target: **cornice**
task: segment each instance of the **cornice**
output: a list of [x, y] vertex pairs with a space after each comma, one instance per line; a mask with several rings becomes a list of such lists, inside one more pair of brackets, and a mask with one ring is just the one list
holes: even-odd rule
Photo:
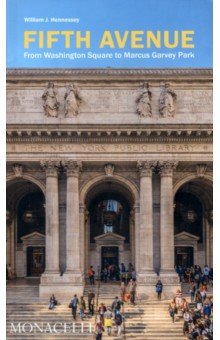
[[75, 78], [80, 77], [80, 79], [86, 78], [87, 79], [101, 79], [108, 80], [116, 79], [122, 81], [128, 78], [132, 80], [144, 78], [153, 79], [157, 79], [165, 77], [176, 80], [179, 78], [190, 79], [195, 80], [199, 79], [208, 80], [212, 80], [213, 71], [212, 68], [190, 68], [182, 69], [184, 68], [168, 69], [140, 69], [136, 68], [128, 69], [114, 69], [110, 68], [100, 69], [101, 68], [93, 69], [68, 69], [64, 68], [60, 69], [46, 69], [22, 69], [18, 69], [7, 69], [6, 73], [7, 77], [7, 80], [15, 81], [16, 80], [31, 80], [52, 79], [56, 78], [61, 79], [66, 79], [71, 77]]
[[208, 142], [212, 143], [212, 135], [213, 133], [211, 124], [206, 126], [200, 126], [181, 129], [177, 127], [170, 128], [166, 127], [136, 129], [131, 127], [120, 127], [117, 131], [117, 127], [100, 128], [98, 129], [94, 127], [92, 128], [65, 129], [61, 128], [58, 129], [53, 127], [47, 129], [38, 127], [38, 129], [30, 127], [26, 128], [10, 127], [7, 130], [7, 143], [16, 142], [20, 143], [29, 142], [35, 143], [50, 142], [56, 143], [60, 142], [89, 143], [132, 143], [149, 142], [147, 143], [164, 142]]

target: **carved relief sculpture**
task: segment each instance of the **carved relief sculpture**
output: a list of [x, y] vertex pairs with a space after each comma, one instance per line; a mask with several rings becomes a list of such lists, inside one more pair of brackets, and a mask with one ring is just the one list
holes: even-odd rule
[[150, 117], [152, 116], [151, 99], [152, 95], [150, 91], [149, 90], [149, 85], [148, 83], [144, 83], [143, 86], [143, 93], [138, 97], [136, 101], [137, 105], [137, 109], [136, 112], [142, 117]]
[[69, 84], [66, 88], [66, 92], [64, 97], [65, 101], [65, 116], [68, 117], [73, 117], [78, 115], [79, 111], [80, 104], [82, 103], [82, 99], [80, 95], [79, 90], [76, 85]]
[[54, 84], [53, 82], [49, 82], [47, 87], [42, 96], [42, 98], [44, 101], [44, 105], [43, 105], [46, 117], [57, 117], [58, 115], [58, 111], [60, 103], [58, 102], [57, 97], [56, 98], [57, 93], [54, 88]]
[[159, 111], [162, 117], [173, 117], [175, 114], [175, 106], [174, 104], [177, 97], [176, 93], [170, 88], [170, 84], [169, 83], [165, 83], [164, 89], [162, 91], [159, 100]]
[[112, 164], [106, 164], [104, 168], [105, 170], [106, 175], [109, 176], [113, 176], [114, 172], [114, 165]]

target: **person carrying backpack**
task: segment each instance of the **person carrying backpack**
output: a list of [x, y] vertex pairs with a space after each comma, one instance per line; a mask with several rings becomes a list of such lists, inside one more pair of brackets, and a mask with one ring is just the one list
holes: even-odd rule
[[115, 320], [116, 328], [117, 336], [119, 337], [121, 334], [122, 325], [123, 321], [123, 317], [120, 311], [118, 310], [117, 309], [115, 316]]
[[163, 288], [163, 284], [162, 284], [161, 280], [158, 280], [157, 284], [156, 285], [156, 291], [158, 299], [159, 302], [161, 300], [161, 296]]

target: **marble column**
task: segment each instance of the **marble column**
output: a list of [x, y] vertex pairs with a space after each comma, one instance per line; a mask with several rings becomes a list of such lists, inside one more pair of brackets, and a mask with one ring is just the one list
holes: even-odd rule
[[136, 203], [133, 207], [134, 214], [135, 228], [134, 234], [135, 236], [135, 269], [137, 273], [139, 272], [139, 268], [140, 250], [139, 246], [140, 240], [139, 226], [140, 222], [140, 208], [139, 204]]
[[130, 246], [130, 261], [134, 266], [135, 262], [135, 238], [134, 221], [134, 210], [132, 210], [130, 211], [129, 222], [129, 230]]
[[58, 166], [61, 164], [57, 161], [45, 161], [40, 163], [44, 168], [46, 172], [46, 263], [45, 274], [55, 274], [60, 272], [59, 265], [59, 211], [58, 188]]
[[172, 272], [174, 273], [174, 228], [173, 205], [173, 170], [177, 167], [177, 162], [169, 161], [165, 161], [163, 162], [159, 162], [159, 168], [161, 179], [161, 185], [160, 208], [160, 226], [161, 260], [161, 270], [160, 268], [161, 273], [165, 273]]
[[80, 237], [80, 222], [79, 199], [79, 175], [81, 166], [80, 163], [73, 161], [69, 161], [65, 163], [67, 171], [67, 195], [66, 230], [66, 274], [81, 274], [81, 257], [82, 245]]
[[152, 170], [155, 165], [155, 162], [149, 161], [142, 162], [138, 162], [138, 167], [140, 174], [140, 211], [139, 244], [140, 251], [139, 268], [139, 273], [142, 274], [147, 273], [151, 274], [154, 273], [153, 262], [153, 211], [152, 188]]

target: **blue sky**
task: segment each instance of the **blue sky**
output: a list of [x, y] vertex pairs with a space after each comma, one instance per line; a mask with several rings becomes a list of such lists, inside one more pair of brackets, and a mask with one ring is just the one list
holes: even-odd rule
[[[212, 67], [212, 1], [208, 0], [61, 0], [7, 0], [7, 67], [23, 67], [27, 68], [36, 67], [63, 67], [67, 68], [96, 67], [144, 68], [161, 67], [167, 68], [184, 67]], [[118, 30], [122, 33], [126, 30], [150, 30], [154, 31], [161, 30], [168, 30], [172, 32], [175, 30], [195, 30], [194, 43], [195, 43], [194, 54], [194, 58], [156, 59], [152, 58], [144, 59], [127, 59], [123, 58], [119, 59], [114, 58], [101, 60], [85, 59], [77, 59], [73, 60], [65, 59], [28, 59], [24, 57], [23, 39], [24, 30], [80, 30], [84, 33], [87, 29], [91, 31], [91, 48], [76, 50], [73, 46], [70, 50], [64, 49], [60, 44], [54, 45], [53, 52], [69, 52], [86, 53], [90, 51], [96, 53], [100, 53], [98, 43], [101, 39], [104, 30]], [[38, 17], [80, 18], [80, 23], [24, 23], [24, 17]], [[182, 51], [181, 48], [171, 49], [149, 49], [145, 48], [141, 50], [131, 49], [128, 43], [123, 51], [106, 47], [101, 52], [105, 53], [110, 52], [138, 52], [151, 54], [153, 51], [177, 53]], [[34, 53], [39, 52], [39, 49], [33, 45], [27, 52]], [[191, 52], [193, 49], [184, 49], [184, 52]], [[49, 51], [40, 49], [40, 52]]]

